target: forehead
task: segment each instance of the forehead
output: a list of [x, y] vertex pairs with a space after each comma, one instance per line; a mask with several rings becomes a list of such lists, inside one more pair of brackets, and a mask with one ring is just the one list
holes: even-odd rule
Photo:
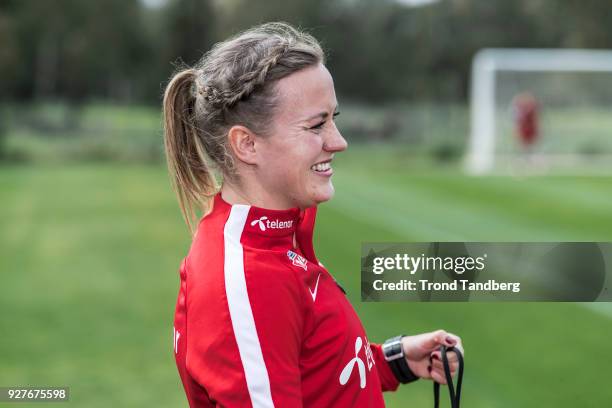
[[304, 119], [320, 113], [323, 111], [329, 111], [335, 107], [337, 103], [332, 76], [324, 65], [320, 64], [316, 66], [307, 68], [294, 73], [280, 80], [277, 84], [277, 89], [280, 99], [278, 115], [278, 120], [291, 122]]

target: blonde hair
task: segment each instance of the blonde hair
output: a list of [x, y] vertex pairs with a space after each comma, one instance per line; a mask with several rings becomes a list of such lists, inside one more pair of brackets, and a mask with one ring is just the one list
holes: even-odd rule
[[325, 62], [324, 52], [314, 37], [285, 23], [266, 23], [247, 30], [225, 41], [215, 44], [194, 67], [187, 67], [175, 73], [166, 87], [163, 102], [164, 140], [167, 163], [182, 214], [192, 235], [198, 211], [207, 212], [212, 198], [219, 190], [215, 176], [237, 179], [233, 158], [228, 145], [227, 134], [233, 125], [243, 125], [259, 135], [265, 136], [278, 104], [277, 92], [274, 86], [278, 80], [302, 69]]

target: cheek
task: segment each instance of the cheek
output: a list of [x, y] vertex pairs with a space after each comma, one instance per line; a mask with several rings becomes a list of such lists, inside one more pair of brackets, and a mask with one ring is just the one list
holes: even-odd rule
[[319, 159], [321, 159], [321, 155], [323, 148], [322, 137], [318, 135], [305, 135], [304, 140], [297, 146], [296, 150], [302, 159], [303, 161], [307, 162], [309, 166], [315, 163]]
[[308, 137], [308, 135], [304, 135], [302, 139], [294, 143], [287, 146], [281, 154], [286, 166], [291, 169], [296, 170], [307, 170], [321, 157], [322, 145], [320, 142], [320, 138], [316, 137]]
[[298, 151], [279, 150], [277, 154], [269, 156], [266, 160], [266, 165], [262, 168], [264, 176], [270, 183], [282, 189], [293, 188], [303, 183], [307, 177], [309, 167], [309, 163], [304, 154]]
[[266, 177], [274, 184], [280, 184], [290, 188], [309, 189], [313, 188], [317, 183], [311, 179], [312, 174], [310, 168], [317, 160], [321, 159], [322, 145], [322, 138], [317, 135], [305, 133], [293, 136], [287, 136], [285, 140], [273, 146], [267, 150], [265, 158], [265, 169]]

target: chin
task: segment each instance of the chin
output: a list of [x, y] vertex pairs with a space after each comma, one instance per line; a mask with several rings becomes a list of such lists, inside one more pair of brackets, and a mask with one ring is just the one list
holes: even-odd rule
[[335, 189], [331, 183], [329, 185], [323, 188], [319, 189], [314, 193], [312, 197], [315, 205], [328, 201], [332, 199], [335, 193]]

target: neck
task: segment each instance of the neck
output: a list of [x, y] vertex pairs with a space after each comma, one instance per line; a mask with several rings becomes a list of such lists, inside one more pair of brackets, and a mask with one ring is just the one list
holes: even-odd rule
[[221, 195], [224, 201], [231, 204], [243, 204], [274, 210], [285, 210], [297, 207], [289, 203], [281, 202], [263, 189], [254, 189], [244, 188], [226, 180], [224, 180], [221, 189]]

